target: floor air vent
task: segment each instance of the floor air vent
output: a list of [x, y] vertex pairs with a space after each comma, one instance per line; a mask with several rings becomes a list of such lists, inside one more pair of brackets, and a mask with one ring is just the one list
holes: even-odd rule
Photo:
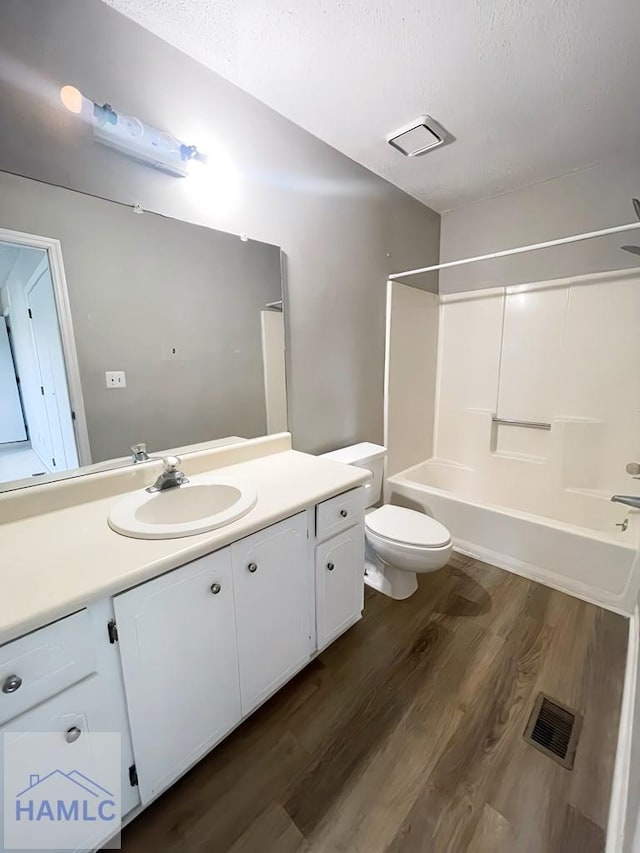
[[537, 698], [524, 734], [524, 740], [569, 770], [573, 768], [578, 739], [582, 724], [582, 716], [574, 712], [545, 695], [540, 693]]

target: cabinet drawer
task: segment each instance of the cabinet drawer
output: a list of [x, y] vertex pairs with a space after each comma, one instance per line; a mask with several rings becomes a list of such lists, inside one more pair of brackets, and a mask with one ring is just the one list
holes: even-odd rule
[[88, 612], [83, 610], [0, 647], [0, 725], [17, 716], [95, 671], [95, 659]]
[[318, 504], [316, 508], [316, 536], [318, 540], [323, 540], [349, 528], [363, 519], [365, 506], [365, 489], [361, 487], [349, 491]]

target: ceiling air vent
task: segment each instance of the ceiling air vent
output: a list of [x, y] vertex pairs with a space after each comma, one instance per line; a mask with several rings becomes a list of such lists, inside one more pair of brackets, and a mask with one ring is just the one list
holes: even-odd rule
[[440, 125], [429, 116], [423, 116], [413, 122], [391, 134], [387, 139], [388, 143], [406, 156], [413, 157], [452, 141], [453, 137]]

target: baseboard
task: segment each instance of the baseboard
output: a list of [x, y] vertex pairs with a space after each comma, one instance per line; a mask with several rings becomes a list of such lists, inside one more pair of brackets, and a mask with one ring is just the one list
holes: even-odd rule
[[538, 568], [533, 565], [454, 537], [453, 541], [454, 551], [469, 556], [549, 587], [587, 602], [629, 618], [631, 612], [593, 593], [592, 588], [579, 583], [571, 584], [558, 580], [556, 576]]
[[[629, 620], [629, 633], [625, 677], [613, 779], [608, 821], [605, 853], [622, 853], [625, 848], [625, 830], [631, 758], [631, 751], [634, 719], [639, 650], [639, 615], [637, 605]], [[631, 851], [631, 839], [625, 849]]]

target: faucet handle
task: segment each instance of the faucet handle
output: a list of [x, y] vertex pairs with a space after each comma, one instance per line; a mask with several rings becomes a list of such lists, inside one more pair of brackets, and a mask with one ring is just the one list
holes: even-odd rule
[[146, 443], [142, 442], [139, 442], [132, 445], [131, 448], [134, 463], [143, 462], [148, 461], [150, 457], [147, 452]]
[[176, 456], [170, 455], [162, 458], [162, 460], [165, 466], [165, 471], [168, 473], [174, 472], [178, 470], [178, 467], [181, 463], [181, 459]]
[[640, 463], [636, 462], [628, 462], [625, 468], [626, 472], [631, 475], [638, 480], [640, 473]]

